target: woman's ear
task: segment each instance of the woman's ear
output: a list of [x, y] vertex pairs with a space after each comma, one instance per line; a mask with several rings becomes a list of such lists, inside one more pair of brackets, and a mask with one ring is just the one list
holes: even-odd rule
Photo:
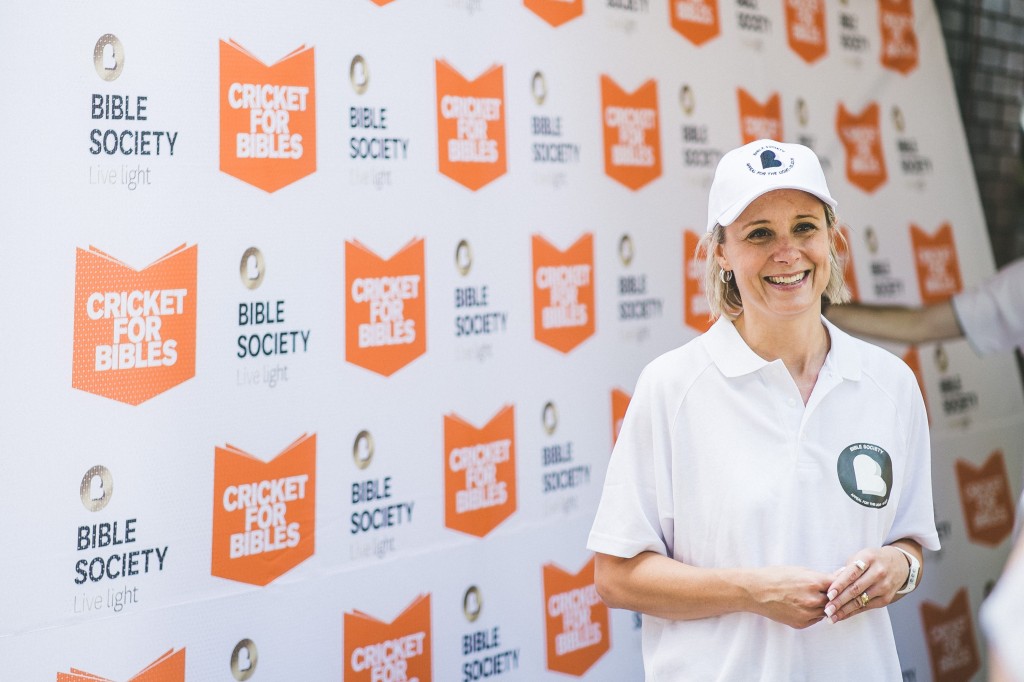
[[716, 242], [714, 246], [714, 255], [719, 267], [723, 270], [731, 270], [728, 264], [728, 261], [724, 253], [724, 243]]

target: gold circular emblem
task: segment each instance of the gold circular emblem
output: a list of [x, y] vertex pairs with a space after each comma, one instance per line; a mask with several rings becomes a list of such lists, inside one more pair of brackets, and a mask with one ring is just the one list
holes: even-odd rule
[[536, 71], [533, 75], [531, 81], [531, 93], [537, 105], [540, 106], [544, 104], [547, 94], [546, 80], [542, 72]]
[[629, 234], [623, 234], [619, 241], [618, 252], [621, 261], [623, 265], [628, 267], [634, 258], [635, 252], [633, 241]]
[[893, 123], [899, 133], [903, 133], [905, 129], [905, 119], [902, 111], [898, 106], [894, 105], [891, 112]]
[[473, 257], [470, 245], [466, 239], [463, 239], [458, 242], [455, 253], [455, 264], [457, 269], [461, 275], [466, 276], [471, 271]]
[[545, 431], [548, 435], [553, 435], [557, 428], [558, 424], [558, 416], [557, 409], [553, 401], [548, 401], [544, 406], [542, 413], [542, 424]]
[[805, 99], [801, 97], [796, 100], [796, 111], [799, 122], [801, 126], [806, 126], [809, 121], [809, 108]]
[[362, 470], [367, 468], [370, 464], [374, 455], [375, 448], [374, 441], [371, 433], [366, 430], [362, 430], [357, 435], [353, 444], [353, 459], [357, 467]]
[[94, 49], [94, 66], [98, 75], [104, 80], [109, 81], [116, 80], [122, 73], [125, 61], [124, 47], [120, 40], [114, 35], [109, 33], [101, 36], [96, 43]]
[[871, 226], [867, 226], [865, 230], [865, 240], [870, 253], [874, 255], [879, 251], [879, 240], [876, 231]]
[[358, 96], [365, 93], [368, 88], [370, 80], [370, 73], [368, 65], [365, 58], [361, 55], [357, 54], [353, 58], [350, 64], [350, 73], [349, 71], [351, 86]]
[[679, 95], [679, 102], [682, 112], [688, 116], [694, 112], [695, 108], [695, 97], [692, 88], [688, 85], [684, 85], [680, 88]]
[[258, 654], [256, 646], [252, 640], [246, 638], [237, 643], [232, 652], [230, 662], [231, 673], [235, 680], [242, 682], [251, 678], [254, 674], [256, 669], [258, 658]]
[[265, 271], [265, 262], [262, 252], [256, 247], [250, 247], [243, 254], [240, 263], [240, 275], [242, 282], [246, 288], [253, 290], [259, 287], [264, 279]]
[[471, 623], [477, 620], [482, 610], [482, 596], [478, 586], [472, 585], [465, 591], [463, 599], [463, 611], [467, 621]]
[[80, 484], [80, 498], [86, 509], [92, 512], [99, 511], [106, 507], [112, 497], [113, 489], [113, 480], [110, 472], [105, 466], [97, 465], [90, 468], [84, 475]]

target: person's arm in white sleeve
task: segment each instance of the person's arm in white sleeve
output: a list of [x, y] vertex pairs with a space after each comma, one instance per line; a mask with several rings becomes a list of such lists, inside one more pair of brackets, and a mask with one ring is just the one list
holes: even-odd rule
[[869, 305], [854, 303], [829, 306], [825, 313], [826, 317], [837, 326], [853, 335], [903, 343], [914, 344], [958, 338], [965, 335], [949, 300], [922, 307], [914, 307], [879, 305]]
[[823, 620], [826, 601], [825, 592], [832, 581], [832, 576], [800, 567], [769, 567], [750, 569], [704, 568], [694, 567], [653, 552], [644, 552], [630, 559], [597, 553], [595, 580], [600, 597], [611, 607], [634, 610], [669, 619], [688, 620], [718, 616], [738, 612], [751, 612], [795, 628], [804, 628]]

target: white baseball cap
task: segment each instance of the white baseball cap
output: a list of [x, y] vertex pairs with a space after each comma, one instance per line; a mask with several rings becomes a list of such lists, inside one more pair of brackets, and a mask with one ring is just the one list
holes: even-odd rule
[[768, 192], [779, 189], [798, 189], [814, 195], [835, 210], [837, 203], [830, 194], [819, 160], [812, 150], [802, 145], [761, 139], [729, 151], [719, 161], [709, 195], [707, 232], [711, 232], [717, 223], [728, 227], [755, 199]]

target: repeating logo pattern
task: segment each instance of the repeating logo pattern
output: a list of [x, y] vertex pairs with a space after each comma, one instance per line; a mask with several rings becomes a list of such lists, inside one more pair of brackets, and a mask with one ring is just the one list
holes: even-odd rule
[[552, 671], [582, 677], [610, 648], [609, 611], [598, 595], [594, 581], [595, 558], [591, 559], [577, 574], [570, 574], [551, 562], [543, 567], [545, 610], [545, 627], [547, 646], [547, 668]]
[[514, 408], [510, 405], [503, 408], [482, 428], [478, 429], [454, 414], [446, 415], [444, 419], [445, 492], [445, 525], [449, 528], [482, 538], [514, 513], [517, 507]]
[[957, 251], [954, 244], [952, 226], [948, 223], [943, 223], [934, 235], [930, 235], [915, 225], [911, 225], [910, 231], [914, 254], [915, 265], [922, 303], [926, 305], [944, 301], [962, 290], [962, 282]]
[[881, 43], [881, 63], [884, 67], [906, 75], [918, 66], [918, 42], [914, 26], [913, 0], [879, 0], [879, 23]]
[[[185, 682], [185, 654], [186, 650], [183, 648], [178, 650], [169, 650], [138, 673], [130, 678], [130, 682]], [[68, 673], [57, 672], [56, 682], [114, 682], [114, 680], [73, 668]]]
[[76, 255], [72, 387], [135, 406], [193, 377], [195, 373], [197, 274], [197, 247], [181, 245], [140, 271], [93, 247], [86, 250], [79, 248]]
[[967, 460], [958, 459], [955, 466], [956, 476], [968, 537], [974, 543], [996, 547], [1011, 535], [1014, 524], [1014, 499], [1003, 453], [997, 449], [979, 468]]
[[721, 30], [719, 12], [718, 0], [669, 0], [670, 25], [689, 41], [695, 45], [700, 46], [719, 35]]
[[607, 75], [601, 75], [602, 116], [604, 141], [605, 172], [608, 176], [633, 190], [638, 190], [660, 176], [662, 171], [656, 80], [648, 80], [632, 93], [627, 93]]
[[957, 591], [949, 605], [945, 607], [925, 601], [921, 605], [921, 613], [929, 655], [933, 677], [936, 682], [961, 682], [972, 679], [982, 666], [975, 636], [972, 616], [966, 586]]
[[781, 108], [781, 100], [778, 93], [774, 93], [763, 105], [742, 88], [738, 88], [737, 92], [742, 139], [744, 144], [762, 139], [783, 140], [783, 132]]
[[617, 388], [611, 391], [612, 440], [613, 446], [616, 442], [619, 434], [631, 399], [631, 395]]
[[888, 178], [883, 151], [880, 124], [880, 110], [876, 101], [865, 107], [858, 115], [851, 114], [841, 102], [837, 111], [836, 128], [846, 153], [846, 176], [850, 183], [868, 193], [874, 192], [886, 182]]
[[507, 169], [504, 74], [503, 66], [494, 66], [470, 82], [445, 61], [438, 59], [435, 63], [436, 75], [439, 171], [444, 175], [474, 191], [479, 189], [505, 174]]
[[582, 15], [584, 11], [583, 0], [523, 0], [524, 6], [536, 14], [552, 26], [557, 27]]
[[315, 57], [313, 47], [302, 46], [269, 67], [236, 42], [221, 40], [220, 45], [220, 170], [267, 192], [274, 192], [316, 171]]
[[824, 57], [828, 50], [826, 36], [825, 0], [785, 0], [785, 11], [787, 35], [787, 41], [790, 48], [807, 63], [813, 63]]
[[344, 668], [343, 679], [347, 682], [370, 682], [389, 681], [428, 682], [432, 679], [431, 602], [430, 593], [418, 597], [393, 622], [387, 623], [365, 613], [355, 610], [344, 614]]
[[426, 292], [424, 250], [424, 239], [416, 238], [389, 259], [383, 259], [356, 240], [345, 242], [346, 357], [348, 362], [388, 377], [426, 352]]
[[256, 585], [266, 585], [313, 555], [316, 512], [316, 438], [315, 434], [302, 436], [268, 463], [230, 445], [216, 448], [215, 454], [211, 575]]
[[539, 341], [566, 354], [595, 333], [593, 234], [588, 233], [579, 238], [576, 243], [563, 252], [539, 235], [534, 235], [532, 239], [533, 273], [534, 336]]
[[712, 322], [710, 315], [710, 309], [705, 289], [704, 278], [705, 265], [704, 260], [704, 252], [700, 248], [700, 237], [693, 230], [684, 230], [683, 237], [682, 271], [683, 275], [683, 320], [688, 327], [702, 333], [711, 328]]

